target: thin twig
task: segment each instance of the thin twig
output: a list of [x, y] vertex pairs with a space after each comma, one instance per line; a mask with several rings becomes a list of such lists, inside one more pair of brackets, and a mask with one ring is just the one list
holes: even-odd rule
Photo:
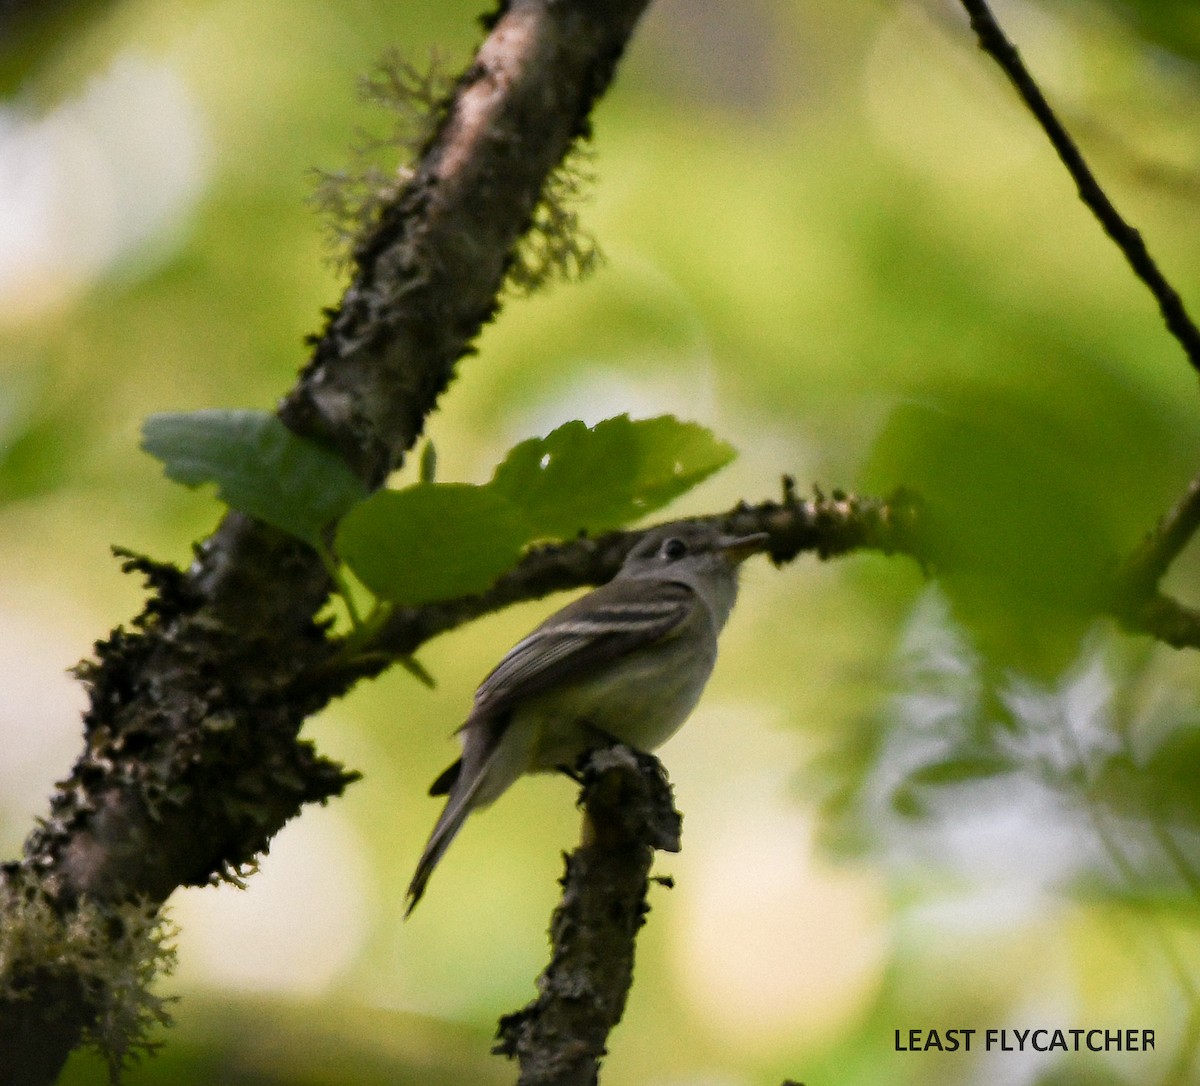
[[1200, 527], [1200, 476], [1196, 476], [1190, 483], [1181, 497], [1124, 563], [1123, 578], [1129, 590], [1146, 594], [1156, 590], [1161, 579]]
[[[1149, 253], [1140, 233], [1121, 216], [1091, 171], [1079, 149], [1056, 116], [1016, 49], [999, 25], [985, 0], [961, 0], [981, 48], [997, 62], [1039, 123], [1076, 185], [1080, 197], [1121, 251], [1132, 270], [1144, 282], [1157, 301], [1168, 330], [1182, 346], [1193, 368], [1200, 372], [1200, 330], [1190, 318], [1179, 294], [1168, 282]], [[1200, 613], [1157, 591], [1160, 580], [1200, 526], [1200, 477], [1192, 482], [1181, 499], [1123, 565], [1116, 578], [1110, 610], [1127, 628], [1147, 633], [1175, 647], [1200, 647]]]
[[1200, 372], [1200, 330], [1188, 315], [1181, 297], [1163, 275], [1149, 253], [1140, 233], [1122, 217], [1094, 176], [1079, 149], [1056, 116], [1011, 41], [1007, 38], [984, 0], [961, 0], [981, 48], [999, 64], [1043, 129], [1075, 183], [1080, 197], [1120, 249], [1135, 274], [1144, 282], [1155, 298], [1168, 329], [1184, 349], [1193, 368]]
[[1148, 635], [1171, 647], [1200, 649], [1200, 610], [1187, 606], [1164, 594], [1156, 592], [1144, 597], [1130, 597], [1121, 593], [1116, 593], [1108, 611], [1129, 631]]

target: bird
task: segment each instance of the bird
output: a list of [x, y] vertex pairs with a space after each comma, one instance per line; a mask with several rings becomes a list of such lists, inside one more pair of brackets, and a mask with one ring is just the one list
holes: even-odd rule
[[564, 606], [516, 644], [478, 686], [468, 718], [458, 730], [462, 753], [432, 784], [429, 795], [448, 797], [407, 887], [407, 918], [421, 899], [431, 874], [471, 812], [490, 805], [524, 773], [568, 769], [587, 751], [619, 742], [649, 753], [677, 731], [697, 703], [716, 662], [718, 636], [735, 604], [740, 563], [765, 544], [767, 533], [733, 536], [706, 522], [680, 522], [647, 532], [630, 551], [614, 579]]

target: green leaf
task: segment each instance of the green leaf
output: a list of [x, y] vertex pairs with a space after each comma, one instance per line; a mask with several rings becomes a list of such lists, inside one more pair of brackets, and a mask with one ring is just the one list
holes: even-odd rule
[[667, 416], [635, 421], [623, 414], [590, 428], [580, 421], [568, 422], [544, 438], [529, 439], [514, 447], [497, 469], [489, 486], [520, 508], [536, 537], [566, 538], [580, 532], [609, 530], [646, 515], [691, 488], [734, 459], [735, 451], [702, 426]]
[[230, 506], [309, 542], [316, 542], [322, 529], [366, 497], [367, 489], [339, 457], [293, 433], [274, 414], [248, 410], [205, 410], [194, 412], [150, 415], [143, 424], [141, 448], [164, 463], [166, 476], [189, 487], [215, 482], [219, 498]]
[[337, 549], [342, 559], [376, 596], [403, 605], [414, 605], [484, 591], [500, 573], [514, 565], [529, 536], [529, 528], [519, 512], [507, 499], [490, 488], [459, 484], [418, 484], [399, 491], [380, 491], [350, 511], [339, 526]]
[[877, 442], [865, 486], [903, 481], [921, 495], [928, 514], [929, 542], [956, 618], [967, 626], [979, 650], [995, 664], [1047, 679], [1061, 671], [1077, 653], [1079, 639], [1103, 605], [1102, 589], [1114, 555], [1122, 551], [1109, 512], [1108, 473], [1096, 470], [1097, 453], [1110, 439], [1070, 423], [1024, 390], [983, 391], [969, 388], [940, 390], [897, 406]]

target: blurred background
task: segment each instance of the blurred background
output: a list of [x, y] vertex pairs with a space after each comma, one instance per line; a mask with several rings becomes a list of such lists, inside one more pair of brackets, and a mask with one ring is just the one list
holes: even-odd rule
[[[741, 457], [670, 510], [681, 515], [777, 496], [781, 472], [828, 489], [919, 487], [939, 517], [954, 572], [931, 581], [910, 560], [866, 555], [781, 570], [752, 561], [716, 674], [692, 721], [662, 752], [685, 817], [684, 851], [656, 862], [675, 888], [654, 887], [626, 1019], [610, 1039], [607, 1086], [934, 1084], [1186, 1083], [1200, 1081], [1199, 661], [1094, 619], [1095, 586], [1179, 495], [1200, 464], [1197, 382], [1146, 294], [1076, 198], [1070, 181], [951, 3], [663, 0], [653, 5], [595, 122], [594, 183], [580, 212], [607, 260], [590, 280], [507, 302], [430, 421], [442, 479], [482, 483], [511, 444], [571, 419], [670, 412], [710, 425]], [[354, 147], [390, 130], [390, 117], [356, 97], [357, 82], [391, 46], [420, 69], [435, 49], [453, 73], [478, 41], [476, 3], [342, 0], [83, 0], [0, 7], [0, 845], [13, 857], [80, 745], [81, 692], [65, 670], [138, 609], [143, 593], [108, 554], [115, 543], [183, 564], [220, 515], [212, 497], [171, 485], [137, 445], [140, 420], [151, 411], [273, 406], [306, 358], [302, 342], [344, 287], [313, 200], [316, 170], [354, 169]], [[516, 1071], [487, 1053], [497, 1017], [532, 999], [564, 851], [578, 836], [575, 789], [566, 779], [528, 779], [465, 829], [407, 924], [402, 893], [439, 806], [424, 790], [456, 752], [451, 738], [482, 675], [559, 600], [518, 608], [439, 639], [420, 654], [439, 684], [431, 693], [397, 668], [310, 721], [317, 747], [365, 774], [340, 803], [308, 811], [280, 834], [245, 892], [222, 886], [174, 895], [179, 967], [159, 988], [182, 997], [164, 1052], [129, 1074], [128, 1083], [511, 1082]], [[995, 10], [1108, 187], [1194, 310], [1200, 310], [1200, 16], [1193, 0], [997, 0]], [[1153, 1053], [986, 1053], [896, 1052], [897, 1029], [1155, 1029]], [[1195, 601], [1196, 559], [1183, 556], [1166, 587]], [[105, 1082], [100, 1060], [77, 1054], [64, 1082]]]

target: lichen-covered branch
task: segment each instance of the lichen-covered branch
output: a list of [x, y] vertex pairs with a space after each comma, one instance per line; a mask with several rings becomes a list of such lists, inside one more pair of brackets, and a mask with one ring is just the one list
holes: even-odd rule
[[[395, 610], [373, 639], [352, 654], [337, 654], [320, 668], [297, 679], [308, 695], [327, 700], [345, 693], [358, 679], [379, 674], [399, 658], [410, 656], [432, 638], [511, 605], [541, 598], [557, 592], [599, 585], [612, 578], [646, 529], [579, 538], [536, 548], [484, 593]], [[764, 551], [780, 566], [807, 552], [824, 559], [862, 551], [908, 556], [927, 570], [947, 569], [945, 557], [935, 551], [928, 511], [916, 493], [901, 489], [889, 497], [819, 492], [812, 498], [799, 498], [790, 479], [785, 477], [783, 500], [740, 504], [727, 511], [697, 518], [735, 534], [767, 533]], [[1200, 524], [1200, 482], [1199, 478], [1137, 551], [1113, 571], [1104, 609], [1133, 632], [1146, 634], [1175, 647], [1200, 648], [1200, 614], [1158, 591], [1160, 578]]]
[[587, 135], [590, 106], [606, 87], [636, 21], [648, 0], [550, 2], [546, 0], [514, 0], [506, 4], [468, 70], [460, 78], [444, 119], [397, 200], [382, 210], [374, 230], [355, 247], [356, 276], [317, 342], [312, 361], [280, 409], [292, 429], [335, 446], [368, 482], [379, 485], [421, 431], [426, 415], [452, 377], [454, 365], [497, 306], [497, 292], [514, 258], [514, 245], [530, 225], [547, 179], [577, 138]]
[[594, 1086], [610, 1030], [620, 1021], [632, 980], [636, 934], [644, 922], [649, 872], [655, 850], [679, 851], [682, 818], [674, 808], [669, 783], [658, 760], [621, 745], [592, 752], [584, 761], [581, 803], [584, 809], [583, 841], [567, 859], [561, 901], [551, 922], [552, 959], [538, 980], [538, 997], [524, 1009], [501, 1019], [495, 1053], [517, 1058], [520, 1064], [519, 1086]]
[[[77, 671], [89, 694], [82, 751], [16, 862], [0, 867], [0, 1082], [36, 1085], [52, 1081], [71, 1048], [108, 1013], [119, 1028], [103, 1043], [118, 1056], [138, 1044], [137, 1025], [163, 1010], [151, 997], [113, 1002], [109, 974], [95, 967], [105, 955], [143, 990], [156, 941], [147, 934], [158, 906], [178, 887], [239, 875], [304, 805], [337, 796], [355, 776], [298, 739], [303, 720], [354, 684], [439, 633], [512, 602], [605, 580], [613, 574], [638, 534], [620, 533], [538, 549], [482, 596], [396, 612], [373, 644], [349, 656], [316, 620], [330, 591], [328, 573], [308, 546], [235, 512], [202, 544], [187, 572], [126, 555], [126, 568], [148, 578], [153, 596], [129, 628], [113, 631]], [[482, 327], [495, 311], [520, 238], [530, 226], [547, 178], [588, 127], [591, 107], [607, 85], [646, 0], [507, 0], [489, 23], [486, 39], [438, 112], [439, 121], [401, 188], [356, 242], [352, 282], [313, 344], [313, 356], [279, 409], [287, 425], [337, 451], [369, 485], [377, 486], [401, 463]], [[613, 973], [594, 990], [596, 1018], [579, 1020], [578, 1075], [593, 1074], [608, 1029], [622, 1011], [651, 848], [664, 846], [624, 821], [605, 780], [632, 787], [625, 769], [599, 776], [587, 800], [592, 831], [568, 874], [568, 895], [555, 928], [562, 950], [543, 979], [540, 1003], [504, 1027], [503, 1046], [521, 1058], [524, 1076], [572, 1030], [571, 975], [582, 952]], [[826, 557], [866, 548], [908, 554], [928, 564], [920, 503], [903, 494], [888, 500], [841, 495], [800, 501], [789, 485], [781, 501], [741, 506], [712, 518], [736, 533], [766, 531], [768, 552], [780, 564], [808, 551]], [[1127, 623], [1178, 644], [1200, 645], [1200, 622], [1156, 590], [1161, 572], [1196, 526], [1190, 511], [1177, 528], [1166, 527], [1141, 579], [1130, 576], [1112, 609]], [[1200, 366], [1199, 339], [1175, 294], [1151, 282], [1156, 272], [1134, 230], [1106, 220], [1141, 276], [1151, 283], [1171, 329]], [[602, 868], [599, 885], [625, 887], [609, 909], [629, 953], [567, 940], [580, 915], [603, 927], [580, 880]], [[48, 957], [47, 940], [61, 939], [68, 951]], [[124, 958], [134, 928], [141, 951]], [[984, 19], [982, 0], [962, 0]], [[69, 951], [83, 937], [87, 953]]]
[[[379, 674], [397, 658], [411, 655], [431, 638], [515, 603], [541, 598], [555, 592], [599, 585], [614, 577], [629, 551], [648, 528], [580, 538], [536, 548], [484, 593], [395, 611], [373, 640], [350, 657], [337, 657], [321, 669], [299, 679], [306, 689], [327, 698], [339, 695], [361, 676]], [[737, 536], [765, 532], [769, 537], [763, 549], [778, 564], [784, 564], [807, 552], [826, 558], [861, 550], [907, 555], [924, 564], [929, 560], [920, 503], [916, 496], [902, 490], [887, 498], [846, 494], [839, 491], [800, 499], [790, 478], [785, 478], [782, 500], [740, 505], [723, 513], [689, 519], [707, 521]]]
[[[140, 559], [127, 564], [148, 576], [155, 594], [130, 629], [119, 629], [97, 645], [96, 657], [78, 670], [89, 691], [84, 751], [52, 798], [49, 815], [26, 841], [23, 860], [0, 869], [0, 885], [9, 889], [30, 879], [67, 926], [83, 906], [116, 913], [130, 900], [156, 905], [180, 886], [242, 871], [303, 805], [336, 796], [354, 776], [297, 738], [302, 721], [324, 701], [296, 680], [319, 669], [335, 649], [314, 620], [330, 588], [325, 570], [310, 548], [242, 515], [230, 514], [203, 544], [186, 574]], [[442, 119], [403, 189], [357, 246], [354, 279], [314, 346], [313, 359], [280, 410], [289, 426], [338, 450], [363, 478], [376, 485], [401, 461], [482, 325], [494, 313], [515, 243], [528, 226], [548, 175], [587, 126], [590, 107], [605, 88], [646, 0], [511, 0], [492, 18], [486, 39], [445, 105]], [[47, 965], [18, 953], [0, 965], [0, 1081], [48, 1082], [102, 1009], [70, 956]], [[1, 926], [22, 922], [7, 908]], [[22, 1029], [5, 1032], [4, 1024], [20, 1020]]]

